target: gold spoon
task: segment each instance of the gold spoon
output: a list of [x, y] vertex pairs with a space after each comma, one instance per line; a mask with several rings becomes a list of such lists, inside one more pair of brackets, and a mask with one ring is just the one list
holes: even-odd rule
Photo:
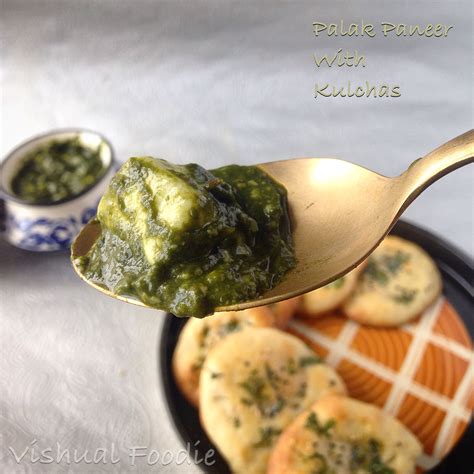
[[[402, 175], [394, 178], [385, 177], [357, 165], [340, 160], [324, 158], [302, 158], [261, 164], [258, 166], [287, 188], [296, 257], [298, 261], [297, 267], [287, 273], [281, 283], [258, 299], [215, 309], [219, 311], [238, 310], [273, 303], [305, 293], [327, 284], [343, 275], [363, 261], [381, 242], [407, 207], [424, 189], [449, 172], [474, 161], [474, 129], [453, 139], [412, 164]], [[100, 234], [100, 223], [89, 223], [82, 230], [72, 245], [72, 259], [86, 254]], [[75, 270], [82, 279], [102, 293], [133, 304], [145, 306], [142, 302], [134, 298], [118, 295], [86, 279], [73, 262]]]

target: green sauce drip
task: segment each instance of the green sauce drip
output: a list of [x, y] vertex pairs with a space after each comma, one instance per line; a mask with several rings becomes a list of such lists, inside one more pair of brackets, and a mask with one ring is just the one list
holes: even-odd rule
[[50, 204], [79, 194], [96, 182], [105, 170], [100, 155], [100, 147], [95, 150], [82, 145], [78, 137], [70, 140], [52, 141], [38, 148], [27, 155], [22, 161], [21, 167], [11, 182], [12, 192], [21, 199], [33, 203]]

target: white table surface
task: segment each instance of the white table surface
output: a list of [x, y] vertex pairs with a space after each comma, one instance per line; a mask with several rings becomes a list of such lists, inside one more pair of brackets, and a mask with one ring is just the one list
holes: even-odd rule
[[[325, 156], [346, 159], [390, 176], [402, 172], [410, 162], [445, 141], [472, 127], [472, 91], [470, 66], [472, 59], [472, 9], [470, 2], [380, 1], [245, 2], [59, 1], [1, 1], [1, 134], [0, 151], [2, 156], [24, 139], [52, 128], [80, 126], [103, 132], [113, 143], [120, 161], [132, 155], [150, 154], [181, 163], [193, 161], [209, 167], [232, 163], [246, 164], [299, 156]], [[176, 452], [182, 447], [171, 423], [163, 398], [158, 369], [158, 341], [163, 320], [158, 313], [118, 303], [93, 291], [75, 278], [65, 254], [38, 255], [16, 250], [0, 242], [0, 472], [198, 472], [197, 467], [177, 464], [148, 466], [142, 458], [132, 467], [128, 456], [131, 446]], [[473, 166], [456, 171], [431, 187], [409, 208], [404, 217], [441, 235], [472, 256], [473, 218]], [[312, 21], [358, 21], [362, 18], [370, 22], [439, 23], [454, 25], [447, 39], [409, 38], [315, 38], [312, 34]], [[313, 99], [315, 81], [342, 85], [348, 81], [400, 84], [401, 99]], [[22, 453], [34, 440], [35, 456], [43, 448], [77, 450], [79, 454], [105, 448], [110, 456], [113, 443], [121, 461], [117, 464], [31, 463], [31, 450], [18, 465], [11, 452]], [[315, 69], [311, 53], [332, 52], [340, 47], [359, 50], [367, 55], [367, 68]]]

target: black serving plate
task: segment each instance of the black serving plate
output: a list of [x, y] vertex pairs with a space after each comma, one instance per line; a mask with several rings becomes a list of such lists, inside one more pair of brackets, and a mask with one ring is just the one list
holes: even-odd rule
[[[463, 320], [472, 340], [474, 337], [474, 316], [472, 299], [473, 289], [473, 262], [461, 251], [437, 236], [419, 227], [404, 221], [399, 221], [390, 233], [397, 235], [420, 245], [436, 262], [442, 274], [445, 296], [455, 308]], [[209, 449], [214, 449], [216, 455], [212, 458], [216, 462], [211, 466], [200, 466], [208, 473], [226, 474], [230, 472], [228, 465], [210, 441], [200, 424], [197, 410], [188, 403], [181, 394], [173, 378], [171, 362], [173, 353], [180, 333], [187, 319], [168, 316], [164, 324], [160, 343], [161, 369], [165, 398], [172, 418], [184, 445], [190, 443], [190, 447], [194, 446], [201, 459]], [[430, 472], [434, 474], [472, 474], [474, 470], [474, 424], [472, 420], [462, 438], [448, 456]]]

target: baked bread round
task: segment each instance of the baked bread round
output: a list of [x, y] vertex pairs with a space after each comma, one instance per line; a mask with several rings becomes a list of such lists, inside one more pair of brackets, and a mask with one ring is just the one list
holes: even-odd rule
[[269, 308], [271, 309], [275, 316], [275, 321], [276, 327], [282, 329], [286, 328], [289, 322], [300, 308], [303, 299], [299, 296], [281, 301], [277, 303], [268, 305]]
[[199, 381], [201, 369], [207, 354], [214, 345], [229, 334], [250, 327], [267, 327], [275, 325], [275, 314], [267, 307], [263, 306], [237, 312], [219, 312], [205, 318], [190, 318], [185, 325], [181, 332], [173, 355], [172, 366], [174, 377], [180, 390], [189, 402], [195, 406], [199, 406]]
[[425, 251], [415, 244], [398, 237], [388, 236], [371, 255], [354, 292], [343, 305], [343, 311], [348, 317], [361, 323], [377, 326], [396, 326], [407, 322], [419, 316], [440, 294], [442, 290], [442, 282], [440, 274], [434, 262]]
[[257, 474], [266, 472], [268, 457], [278, 436], [297, 414], [309, 407], [315, 400], [332, 393], [345, 393], [344, 384], [336, 372], [325, 364], [298, 338], [274, 328], [251, 328], [227, 337], [214, 347], [206, 359], [200, 377], [200, 415], [201, 423], [211, 440], [228, 462], [232, 472]]
[[420, 442], [403, 424], [374, 405], [369, 404], [339, 395], [331, 395], [317, 401], [310, 409], [302, 413], [283, 431], [272, 452], [268, 465], [267, 474], [307, 474], [322, 472], [342, 474], [349, 473], [374, 473], [410, 474], [415, 472], [417, 457], [423, 452]]
[[339, 307], [351, 294], [355, 288], [360, 275], [366, 263], [363, 263], [345, 275], [327, 285], [303, 295], [302, 300], [301, 311], [303, 316], [311, 318], [318, 317]]

